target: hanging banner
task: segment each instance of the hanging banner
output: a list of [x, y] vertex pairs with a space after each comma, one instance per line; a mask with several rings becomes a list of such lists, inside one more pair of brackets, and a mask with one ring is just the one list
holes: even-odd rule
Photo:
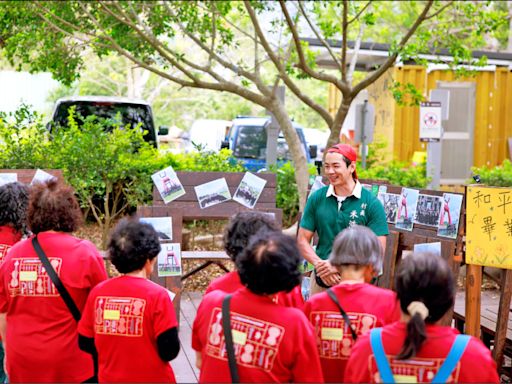
[[440, 141], [442, 132], [441, 119], [441, 115], [442, 111], [440, 102], [421, 102], [420, 105], [420, 130], [419, 135], [420, 141], [431, 142]]
[[466, 233], [466, 263], [485, 266], [512, 269], [512, 188], [485, 187], [473, 185], [467, 188]]

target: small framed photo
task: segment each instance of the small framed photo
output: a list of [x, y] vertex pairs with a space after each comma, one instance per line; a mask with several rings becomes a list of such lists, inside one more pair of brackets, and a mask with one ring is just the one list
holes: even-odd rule
[[414, 218], [416, 215], [416, 211], [419, 194], [419, 190], [412, 189], [408, 188], [402, 188], [402, 193], [401, 193], [399, 201], [395, 227], [398, 228], [409, 231], [412, 231], [414, 223]]
[[233, 198], [234, 200], [247, 207], [253, 209], [262, 192], [267, 181], [248, 172], [246, 172], [237, 189]]
[[178, 276], [182, 275], [181, 252], [181, 247], [180, 243], [161, 243], [161, 250], [157, 257], [157, 269], [159, 277]]
[[172, 240], [172, 217], [143, 217], [139, 219], [141, 223], [142, 222], [150, 224], [154, 228], [158, 235], [160, 240]]
[[56, 178], [52, 175], [38, 168], [31, 182], [31, 186], [32, 185], [36, 183], [43, 183], [47, 181], [55, 179]]
[[152, 175], [152, 179], [160, 194], [165, 204], [167, 204], [185, 194], [186, 193], [181, 183], [172, 167], [167, 167], [167, 168], [156, 173]]
[[221, 203], [226, 201], [231, 200], [231, 195], [225, 178], [221, 178], [214, 180], [195, 187], [195, 191], [197, 196], [200, 207], [202, 209]]
[[15, 182], [17, 182], [17, 174], [15, 173], [0, 173], [0, 186], [10, 183]]
[[379, 192], [378, 197], [382, 204], [384, 208], [386, 216], [386, 221], [393, 224], [396, 222], [396, 218], [400, 196], [400, 195], [396, 194]]
[[460, 214], [462, 205], [463, 195], [457, 194], [448, 193], [444, 193], [443, 198], [441, 212], [439, 217], [438, 234], [440, 236], [455, 239], [457, 236], [458, 231]]
[[418, 200], [414, 223], [420, 224], [437, 228], [442, 205], [442, 197], [438, 196], [419, 194]]

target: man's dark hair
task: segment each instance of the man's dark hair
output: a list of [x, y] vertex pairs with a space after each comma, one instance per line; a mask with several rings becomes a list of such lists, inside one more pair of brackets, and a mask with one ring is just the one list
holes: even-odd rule
[[272, 232], [262, 231], [252, 237], [249, 244], [244, 251], [236, 260], [236, 264], [241, 281], [252, 292], [258, 294], [273, 294], [282, 291], [289, 292], [301, 282], [301, 274], [299, 270], [299, 265], [301, 258], [295, 239], [276, 231]]
[[240, 212], [233, 216], [230, 220], [225, 230], [223, 239], [225, 251], [234, 262], [248, 244], [250, 237], [257, 233], [259, 230], [276, 231], [279, 229], [277, 223], [267, 214], [260, 212]]
[[33, 185], [31, 190], [28, 211], [28, 224], [32, 232], [36, 234], [41, 232], [53, 230], [59, 232], [73, 232], [78, 229], [83, 220], [82, 213], [72, 187], [56, 179], [51, 180]]
[[157, 256], [161, 249], [157, 232], [154, 229], [150, 224], [140, 222], [135, 219], [122, 219], [111, 233], [107, 246], [109, 258], [113, 264], [120, 273], [127, 273], [139, 270], [143, 268], [147, 260], [152, 260]]
[[17, 182], [9, 183], [0, 186], [0, 226], [5, 226], [7, 225], [13, 228], [16, 232], [26, 233], [27, 225], [27, 211], [29, 199], [29, 188], [24, 184]]

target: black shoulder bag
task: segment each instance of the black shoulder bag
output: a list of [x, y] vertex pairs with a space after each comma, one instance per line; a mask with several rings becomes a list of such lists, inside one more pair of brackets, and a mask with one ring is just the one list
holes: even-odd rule
[[[63, 284], [42, 248], [36, 236], [32, 237], [32, 244], [39, 258], [47, 273], [75, 320], [78, 323], [81, 318], [81, 314], [80, 311], [73, 300], [68, 291]], [[98, 357], [96, 353], [92, 354], [94, 370], [94, 376], [84, 382], [97, 382], [98, 366]]]
[[329, 287], [326, 291], [328, 295], [338, 308], [345, 322], [346, 326], [350, 329], [353, 341], [357, 340], [357, 334], [354, 330], [347, 314], [342, 307], [339, 302], [338, 299], [333, 291]]
[[231, 294], [227, 294], [223, 300], [222, 305], [222, 324], [225, 341], [228, 360], [232, 383], [240, 383], [238, 372], [235, 354], [233, 341], [230, 320], [230, 306]]

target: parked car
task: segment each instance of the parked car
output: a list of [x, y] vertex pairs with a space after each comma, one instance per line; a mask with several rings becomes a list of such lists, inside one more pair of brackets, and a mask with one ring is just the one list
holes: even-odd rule
[[185, 148], [187, 152], [193, 150], [195, 146], [199, 147], [204, 150], [217, 151], [220, 147], [232, 123], [231, 121], [214, 119], [200, 119], [194, 121], [188, 133], [188, 141]]
[[[84, 118], [91, 115], [95, 115], [102, 118], [110, 119], [115, 123], [120, 118], [119, 122], [123, 125], [129, 124], [133, 127], [141, 123], [141, 126], [146, 132], [143, 138], [157, 148], [158, 145], [157, 136], [151, 107], [149, 103], [143, 100], [134, 99], [119, 97], [95, 96], [73, 96], [59, 99], [56, 103], [48, 129], [51, 131], [59, 126], [66, 127], [68, 120], [68, 111], [70, 107], [75, 106], [77, 115], [78, 113]], [[166, 135], [169, 128], [161, 126], [158, 132], [159, 135]]]
[[[246, 168], [252, 171], [257, 171], [266, 167], [267, 131], [267, 127], [270, 123], [270, 117], [236, 117], [225, 139], [222, 143], [222, 148], [230, 148], [235, 159], [243, 163]], [[316, 146], [308, 146], [306, 142], [302, 127], [295, 123], [292, 123], [298, 135], [308, 162], [311, 162], [316, 156]], [[280, 131], [277, 146], [277, 153], [278, 165], [291, 160], [291, 155], [285, 139]]]

